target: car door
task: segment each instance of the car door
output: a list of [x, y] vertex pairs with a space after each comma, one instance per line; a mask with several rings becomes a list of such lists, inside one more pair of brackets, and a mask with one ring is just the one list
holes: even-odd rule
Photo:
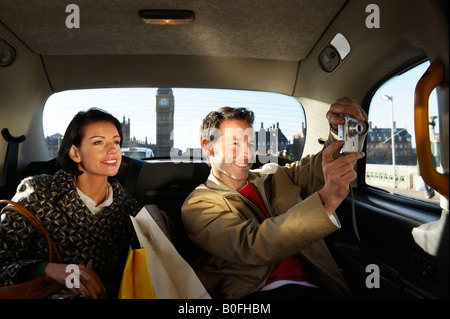
[[[375, 91], [370, 101], [369, 110], [370, 125], [365, 148], [366, 157], [358, 167], [358, 181], [351, 189], [350, 196], [342, 203], [337, 212], [342, 224], [341, 230], [331, 235], [327, 240], [343, 269], [344, 274], [356, 298], [448, 298], [448, 175], [447, 179], [447, 193], [438, 185], [433, 187], [424, 182], [423, 166], [417, 165], [422, 155], [418, 143], [427, 137], [433, 160], [433, 168], [442, 171], [441, 160], [441, 152], [448, 151], [448, 146], [440, 145], [440, 131], [444, 134], [441, 120], [444, 115], [438, 110], [435, 90], [429, 100], [428, 118], [430, 130], [425, 132], [430, 136], [420, 136], [418, 130], [411, 121], [414, 117], [414, 102], [407, 103], [402, 99], [414, 100], [412, 95], [417, 94], [416, 81], [420, 81], [422, 73], [429, 74], [431, 67], [428, 61], [416, 66], [398, 76]], [[387, 100], [386, 93], [392, 94]]]

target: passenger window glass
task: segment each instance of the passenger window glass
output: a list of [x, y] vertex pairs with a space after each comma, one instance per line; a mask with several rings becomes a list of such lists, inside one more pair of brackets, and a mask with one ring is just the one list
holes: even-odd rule
[[[434, 203], [439, 205], [440, 195], [422, 181], [418, 167], [414, 123], [414, 93], [417, 83], [428, 67], [430, 63], [426, 62], [392, 79], [381, 87], [372, 98], [369, 114], [370, 128], [367, 136], [366, 155], [366, 173], [365, 180], [368, 185], [384, 189], [392, 193]], [[440, 172], [439, 124], [436, 94], [433, 90], [429, 100], [429, 122], [431, 147], [436, 169]]]
[[292, 160], [299, 160], [302, 154], [306, 130], [304, 112], [302, 106], [295, 98], [280, 94], [263, 92], [228, 90], [170, 88], [123, 88], [121, 89], [97, 89], [57, 92], [49, 98], [44, 107], [43, 120], [44, 133], [51, 158], [56, 157], [64, 132], [70, 121], [78, 111], [98, 107], [111, 113], [121, 122], [124, 134], [123, 153], [131, 157], [140, 158], [159, 157], [176, 159], [190, 157], [194, 160], [202, 160], [199, 136], [199, 129], [203, 118], [211, 111], [224, 106], [245, 107], [255, 112], [254, 128], [257, 140], [256, 146], [258, 154], [284, 156]]

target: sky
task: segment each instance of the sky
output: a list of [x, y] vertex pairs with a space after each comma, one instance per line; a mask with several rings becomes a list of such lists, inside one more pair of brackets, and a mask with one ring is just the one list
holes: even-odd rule
[[[265, 129], [279, 122], [280, 128], [289, 140], [293, 141], [293, 135], [300, 133], [301, 123], [305, 121], [302, 107], [295, 98], [275, 93], [229, 90], [189, 89], [173, 88], [175, 100], [174, 133], [174, 146], [184, 151], [187, 147], [196, 148], [200, 146], [198, 132], [202, 119], [211, 111], [223, 106], [242, 107], [247, 107], [255, 112], [254, 129], [259, 130], [262, 121]], [[125, 88], [123, 89], [98, 89], [60, 92], [53, 95], [45, 103], [43, 120], [44, 136], [48, 136], [58, 133], [63, 134], [70, 121], [77, 112], [92, 107], [101, 107], [117, 117], [121, 123], [124, 117], [131, 120], [131, 136], [143, 141], [147, 137], [149, 143], [156, 143], [156, 114], [155, 109], [157, 88]], [[398, 128], [406, 128], [410, 134], [414, 137], [414, 91], [416, 84], [427, 68], [428, 62], [388, 82], [380, 88], [374, 96], [372, 101], [369, 119], [378, 128], [390, 127], [390, 117], [391, 113], [390, 102], [382, 100], [381, 96], [385, 94], [393, 97], [394, 109], [394, 120]], [[432, 94], [430, 98], [430, 106], [429, 115], [437, 115], [436, 95]], [[415, 143], [413, 138], [413, 148]]]
[[[394, 119], [397, 128], [406, 128], [409, 133], [414, 137], [414, 94], [416, 85], [429, 66], [429, 62], [426, 62], [411, 70], [399, 76], [395, 77], [386, 83], [377, 91], [372, 100], [370, 109], [375, 111], [369, 112], [369, 119], [373, 125], [382, 128], [386, 128], [388, 123], [390, 126], [391, 116], [391, 102], [383, 100], [380, 96], [387, 95], [393, 97], [394, 115]], [[430, 96], [429, 103], [429, 116], [438, 115], [437, 108], [437, 101], [435, 89]], [[438, 122], [435, 131], [439, 131]], [[415, 140], [413, 137], [413, 147], [415, 147]]]

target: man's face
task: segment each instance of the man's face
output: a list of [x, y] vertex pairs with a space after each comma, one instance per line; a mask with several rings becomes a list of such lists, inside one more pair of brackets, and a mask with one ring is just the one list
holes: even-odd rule
[[219, 127], [219, 131], [215, 140], [212, 144], [212, 148], [209, 158], [214, 175], [226, 185], [236, 190], [245, 186], [248, 177], [248, 173], [252, 165], [255, 161], [255, 149], [254, 130], [246, 121], [230, 119], [222, 122]]

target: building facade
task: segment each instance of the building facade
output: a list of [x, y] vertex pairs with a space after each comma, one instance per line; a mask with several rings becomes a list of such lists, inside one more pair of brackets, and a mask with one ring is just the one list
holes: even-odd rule
[[[392, 147], [391, 128], [379, 128], [370, 126], [367, 136], [367, 145], [366, 149], [367, 157], [367, 163], [372, 164], [392, 164]], [[417, 157], [415, 149], [412, 146], [412, 137], [406, 128], [397, 128], [394, 121], [394, 137], [395, 159], [396, 165], [417, 165]]]
[[285, 150], [287, 153], [287, 158], [294, 160], [300, 160], [303, 151], [305, 140], [305, 130], [304, 123], [302, 123], [300, 133], [294, 135], [292, 143], [285, 135], [281, 129], [278, 122], [265, 130], [263, 122], [258, 130], [255, 130], [256, 148], [257, 153], [261, 155], [267, 155], [280, 156]]

